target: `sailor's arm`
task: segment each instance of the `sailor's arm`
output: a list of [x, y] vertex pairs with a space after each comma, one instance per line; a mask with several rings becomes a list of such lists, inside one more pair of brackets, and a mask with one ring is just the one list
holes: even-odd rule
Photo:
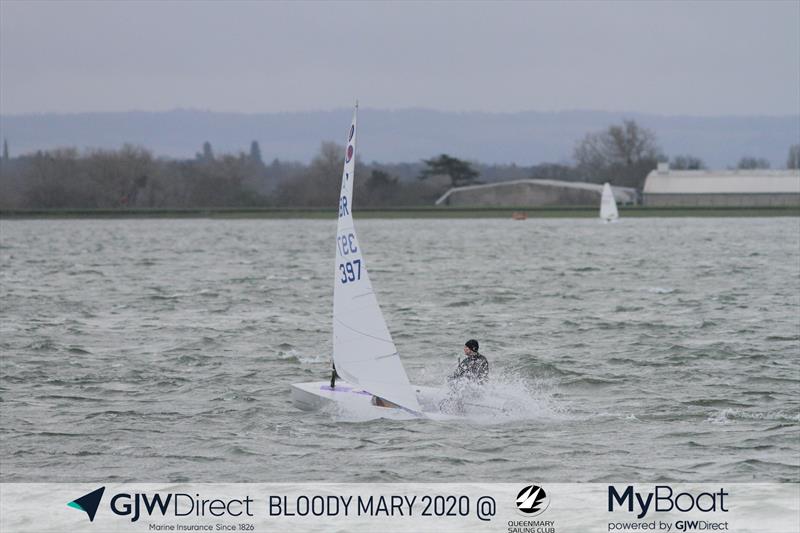
[[447, 379], [451, 381], [463, 377], [467, 370], [467, 366], [463, 363], [467, 360], [459, 360], [458, 365], [453, 374]]

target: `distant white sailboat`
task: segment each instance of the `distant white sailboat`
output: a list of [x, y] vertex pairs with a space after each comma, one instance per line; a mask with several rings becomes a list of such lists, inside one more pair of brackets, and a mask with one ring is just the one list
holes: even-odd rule
[[[392, 410], [393, 416], [406, 414], [412, 417], [437, 418], [454, 418], [438, 412], [438, 401], [447, 394], [447, 390], [411, 385], [374, 293], [352, 218], [355, 153], [357, 134], [357, 106], [348, 132], [339, 204], [334, 271], [333, 326], [333, 373], [330, 382], [324, 381], [293, 384], [291, 390], [293, 404], [302, 409], [316, 409], [330, 403], [343, 404], [361, 412], [365, 409], [379, 415]], [[484, 406], [488, 413], [502, 410], [500, 406], [487, 402]]]
[[619, 217], [616, 202], [610, 185], [607, 181], [603, 187], [600, 210], [600, 218], [605, 222], [611, 222], [616, 221]]

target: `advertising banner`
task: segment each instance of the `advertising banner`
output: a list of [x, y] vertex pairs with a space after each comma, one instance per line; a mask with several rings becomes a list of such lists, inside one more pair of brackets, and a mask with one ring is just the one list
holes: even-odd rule
[[464, 531], [510, 533], [568, 533], [649, 531], [666, 533], [704, 531], [794, 533], [800, 530], [800, 484], [686, 484], [602, 483], [570, 484], [523, 482], [515, 483], [434, 484], [311, 483], [291, 484], [0, 484], [0, 528], [10, 532], [189, 532], [325, 532], [330, 531], [435, 532]]

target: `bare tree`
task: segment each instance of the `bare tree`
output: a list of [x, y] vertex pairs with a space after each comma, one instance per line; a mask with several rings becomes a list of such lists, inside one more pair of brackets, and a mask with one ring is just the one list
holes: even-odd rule
[[759, 158], [746, 156], [741, 158], [737, 164], [737, 169], [743, 169], [747, 170], [758, 169], [769, 169], [770, 165], [769, 161], [764, 158]]
[[[342, 167], [344, 160], [344, 147], [332, 142], [322, 142], [319, 154], [313, 159], [309, 168], [298, 175], [280, 184], [276, 192], [276, 203], [283, 206], [331, 207], [336, 205], [340, 189]], [[357, 155], [356, 168], [357, 173], [360, 165], [360, 161]]]
[[707, 168], [703, 160], [697, 157], [689, 155], [680, 155], [673, 157], [669, 164], [671, 169], [680, 170], [703, 170]]
[[608, 181], [614, 184], [641, 188], [647, 175], [664, 157], [657, 143], [655, 134], [651, 131], [641, 127], [634, 120], [626, 120], [620, 125], [613, 125], [604, 131], [587, 134], [575, 147], [574, 154], [578, 169], [587, 178], [592, 181]]
[[86, 185], [87, 180], [77, 150], [73, 148], [67, 148], [44, 152], [40, 151], [31, 157], [30, 162], [26, 169], [25, 181], [28, 185], [25, 194], [25, 207], [41, 208], [88, 207], [96, 207], [91, 188]]
[[561, 164], [543, 163], [532, 167], [529, 177], [532, 179], [546, 179], [566, 181], [576, 181], [580, 179], [580, 176], [572, 166]]
[[155, 164], [151, 153], [143, 148], [127, 144], [119, 150], [94, 150], [80, 160], [86, 180], [86, 185], [91, 194], [94, 207], [110, 208], [115, 207], [134, 207], [139, 205], [139, 192], [148, 185], [148, 176], [154, 174]]

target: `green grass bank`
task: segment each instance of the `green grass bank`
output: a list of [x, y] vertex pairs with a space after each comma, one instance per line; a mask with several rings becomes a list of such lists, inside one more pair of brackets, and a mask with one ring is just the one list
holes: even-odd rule
[[[261, 218], [268, 219], [334, 219], [338, 213], [335, 209], [301, 208], [193, 208], [189, 209], [48, 209], [0, 210], [0, 219], [144, 218], [213, 218], [236, 219]], [[528, 218], [598, 218], [598, 209], [594, 206], [581, 207], [483, 207], [479, 208], [445, 207], [365, 208], [355, 210], [354, 218], [511, 218], [513, 213], [525, 213]], [[800, 206], [784, 207], [673, 207], [620, 207], [620, 217], [766, 217], [781, 216], [800, 217]]]

